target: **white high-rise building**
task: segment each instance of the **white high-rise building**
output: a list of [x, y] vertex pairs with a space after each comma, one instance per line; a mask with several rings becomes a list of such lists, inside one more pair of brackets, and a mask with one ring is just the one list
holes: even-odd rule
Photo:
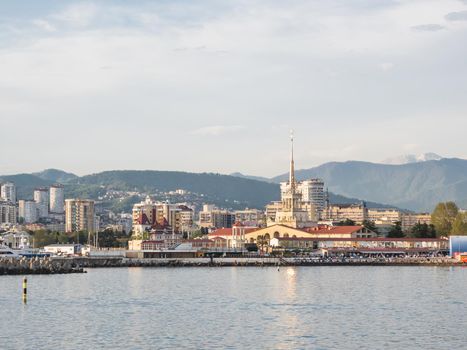
[[59, 214], [63, 214], [64, 212], [64, 186], [60, 184], [55, 184], [50, 187], [49, 194], [50, 199], [49, 197], [50, 202], [49, 206], [50, 210], [50, 213]]
[[324, 189], [324, 181], [320, 179], [315, 178], [298, 182], [297, 186], [297, 190], [302, 193], [302, 201], [310, 204], [315, 207], [317, 219], [321, 217], [325, 208], [326, 199], [326, 195]]
[[43, 218], [48, 217], [49, 211], [49, 190], [46, 188], [38, 188], [34, 190], [34, 200], [36, 203], [38, 210], [38, 212], [39, 218]]
[[21, 220], [22, 217], [24, 223], [28, 224], [37, 222], [38, 218], [38, 211], [36, 202], [32, 200], [19, 200], [18, 204], [19, 202], [18, 216]]
[[14, 183], [10, 182], [7, 182], [3, 184], [2, 183], [0, 193], [0, 197], [6, 201], [9, 201], [13, 203], [16, 203], [16, 187]]

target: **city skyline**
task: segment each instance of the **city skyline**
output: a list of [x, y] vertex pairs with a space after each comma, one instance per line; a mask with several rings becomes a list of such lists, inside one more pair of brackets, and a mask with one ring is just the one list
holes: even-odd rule
[[295, 129], [298, 151], [296, 155], [297, 168], [309, 168], [330, 161], [358, 160], [376, 162], [402, 154], [434, 152], [446, 157], [467, 158], [464, 130], [467, 126], [467, 103], [462, 95], [467, 83], [466, 47], [462, 44], [467, 36], [467, 7], [465, 1], [360, 1], [352, 3], [336, 0], [325, 2], [296, 0], [285, 5], [279, 2], [152, 2], [146, 1], [64, 2], [48, 0], [38, 4], [30, 1], [0, 4], [0, 68], [1, 80], [0, 112], [2, 129], [10, 131], [0, 138], [0, 146], [8, 156], [0, 160], [1, 175], [38, 171], [47, 168], [58, 168], [81, 175], [116, 169], [143, 169], [230, 173], [237, 172], [268, 177], [281, 174], [288, 161], [287, 136], [289, 129]]

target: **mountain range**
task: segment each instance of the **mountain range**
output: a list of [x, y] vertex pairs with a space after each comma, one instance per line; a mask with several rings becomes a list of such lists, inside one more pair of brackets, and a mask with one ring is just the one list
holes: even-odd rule
[[[438, 202], [452, 200], [462, 207], [467, 207], [467, 160], [455, 158], [445, 158], [438, 160], [433, 160], [397, 165], [381, 164], [357, 161], [337, 162], [326, 163], [317, 167], [295, 171], [298, 180], [316, 177], [323, 179], [331, 192], [350, 197], [365, 198], [365, 200], [386, 203], [402, 208], [418, 211], [432, 211]], [[287, 173], [270, 179], [274, 182], [284, 181], [287, 177]]]
[[[262, 209], [268, 202], [280, 199], [280, 191], [279, 184], [236, 176], [207, 173], [195, 173], [168, 171], [142, 171], [130, 170], [108, 171], [80, 177], [57, 169], [48, 169], [38, 173], [0, 176], [0, 181], [12, 181], [17, 185], [18, 199], [27, 199], [32, 198], [34, 188], [47, 186], [59, 182], [65, 185], [65, 196], [69, 198], [78, 197], [82, 198], [97, 199], [105, 195], [108, 190], [137, 192], [144, 193], [169, 192], [180, 188], [199, 195], [196, 200], [214, 204], [220, 207], [236, 209], [242, 209], [246, 207]], [[121, 200], [109, 201], [105, 206], [118, 210], [129, 210], [134, 203], [142, 199], [137, 196], [132, 196], [122, 202]], [[330, 192], [330, 201], [334, 203], [358, 203], [362, 199], [354, 198], [349, 198]], [[375, 207], [384, 207], [384, 204], [370, 202], [369, 205]]]
[[[323, 179], [330, 192], [330, 202], [335, 203], [353, 203], [365, 200], [370, 207], [395, 207], [417, 211], [432, 211], [438, 202], [451, 200], [456, 202], [460, 207], [467, 207], [467, 160], [455, 158], [444, 158], [437, 160], [431, 160], [412, 162], [405, 164], [382, 164], [358, 161], [336, 162], [329, 162], [313, 168], [296, 170], [296, 179], [301, 180], [317, 177]], [[271, 178], [244, 175], [240, 173], [225, 175], [209, 173], [194, 173], [171, 171], [135, 171], [131, 170], [109, 171], [80, 177], [57, 169], [48, 169], [38, 173], [0, 176], [0, 181], [14, 181], [18, 189], [18, 198], [30, 198], [35, 187], [47, 186], [56, 182], [64, 183], [66, 197], [79, 197], [95, 199], [105, 194], [108, 189], [152, 193], [156, 191], [165, 192], [181, 188], [194, 193], [202, 194], [204, 200], [222, 207], [237, 209], [246, 207], [255, 208], [263, 208], [266, 203], [275, 200], [279, 200], [280, 192], [278, 183], [289, 178], [287, 173]], [[134, 198], [124, 205], [126, 209], [140, 198]]]
[[408, 154], [391, 158], [388, 158], [382, 161], [383, 164], [391, 164], [395, 165], [412, 163], [429, 161], [432, 160], [439, 160], [443, 159], [443, 157], [437, 154], [433, 153], [425, 153], [417, 155], [412, 154]]

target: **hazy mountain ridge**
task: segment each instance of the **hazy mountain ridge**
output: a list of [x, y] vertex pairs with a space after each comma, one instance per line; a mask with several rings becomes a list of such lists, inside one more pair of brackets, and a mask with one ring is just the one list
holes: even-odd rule
[[[315, 168], [296, 170], [296, 177], [300, 180], [313, 177], [318, 177], [324, 180], [330, 191], [349, 197], [365, 198], [370, 201], [389, 203], [395, 206], [420, 211], [431, 211], [439, 201], [454, 200], [461, 206], [467, 206], [467, 160], [455, 158], [442, 158], [444, 159], [398, 165], [383, 164], [355, 161], [326, 163]], [[287, 180], [288, 173], [271, 179], [276, 182]]]
[[385, 159], [380, 163], [387, 164], [398, 165], [412, 163], [429, 161], [434, 160], [439, 160], [443, 159], [443, 157], [435, 153], [429, 152], [430, 153], [425, 153], [417, 155], [413, 154], [408, 154], [390, 158]]

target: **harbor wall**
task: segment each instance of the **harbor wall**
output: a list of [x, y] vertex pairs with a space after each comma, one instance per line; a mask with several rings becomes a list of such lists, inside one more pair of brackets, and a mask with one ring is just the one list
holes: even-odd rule
[[213, 258], [149, 258], [99, 257], [63, 257], [41, 258], [0, 258], [0, 275], [39, 274], [57, 274], [85, 272], [84, 268], [139, 267], [194, 267], [253, 266], [259, 267], [264, 266], [381, 266], [464, 266], [466, 264], [450, 258], [394, 258], [384, 259], [380, 258], [354, 259], [317, 260], [290, 258], [267, 257]]

